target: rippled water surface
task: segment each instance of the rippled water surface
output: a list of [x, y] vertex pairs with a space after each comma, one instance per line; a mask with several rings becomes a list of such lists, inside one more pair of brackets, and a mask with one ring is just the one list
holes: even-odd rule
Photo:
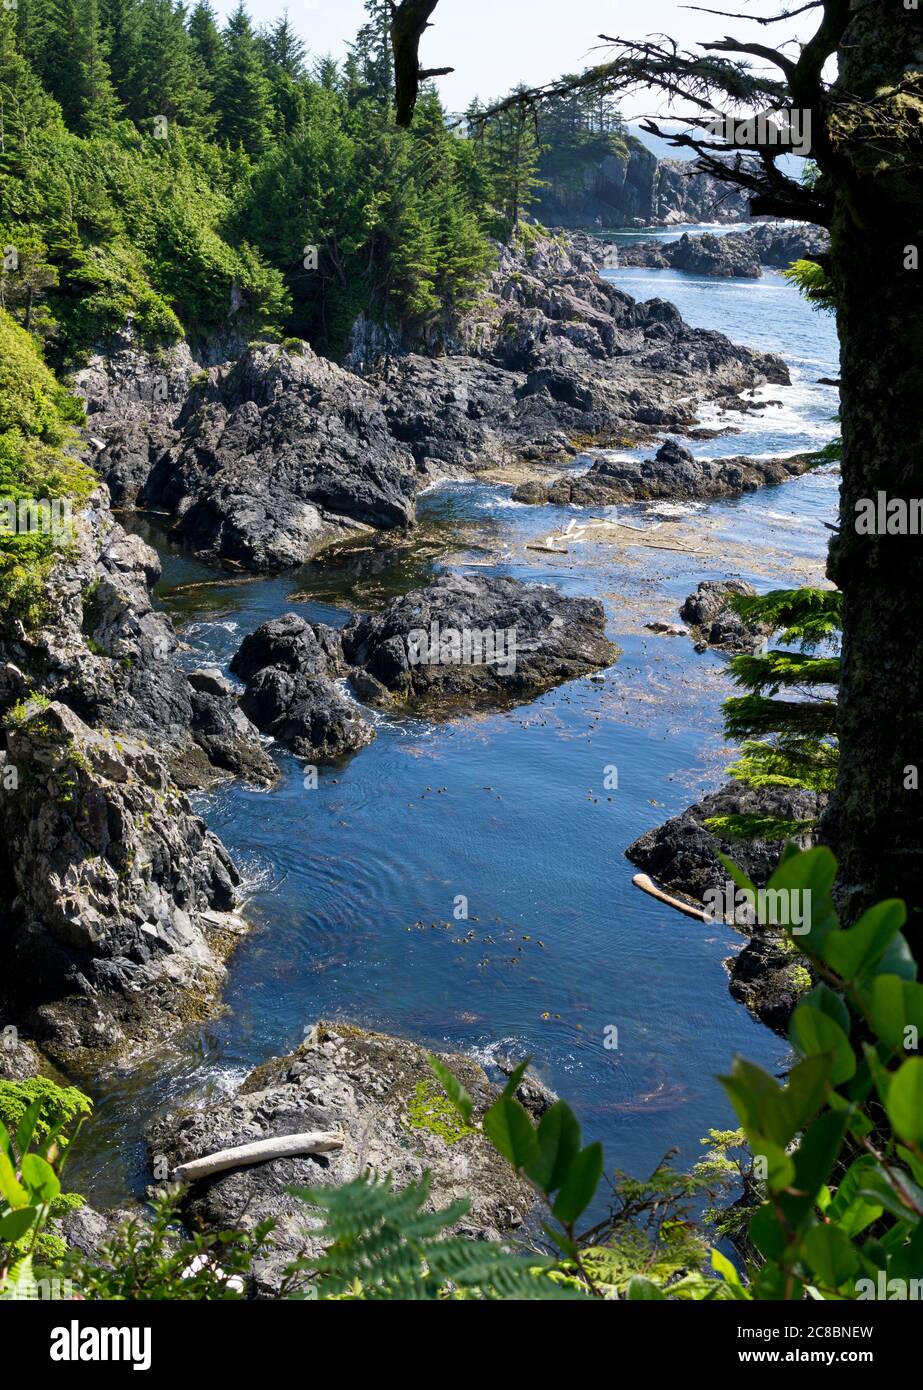
[[[836, 502], [837, 476], [828, 471], [744, 499], [677, 510], [711, 540], [700, 556], [648, 549], [635, 562], [613, 547], [588, 548], [565, 559], [524, 550], [525, 543], [566, 525], [574, 513], [513, 505], [509, 486], [462, 482], [438, 487], [421, 499], [423, 551], [364, 551], [348, 566], [319, 565], [283, 578], [192, 588], [214, 576], [203, 566], [161, 546], [165, 569], [159, 592], [187, 642], [186, 664], [227, 663], [245, 634], [283, 610], [341, 626], [354, 611], [424, 581], [440, 564], [517, 576], [602, 598], [623, 657], [601, 680], [578, 680], [516, 711], [440, 724], [378, 716], [376, 742], [343, 767], [322, 770], [317, 789], [306, 788], [301, 763], [282, 752], [282, 782], [268, 793], [231, 785], [199, 804], [245, 874], [255, 930], [232, 960], [224, 1016], [184, 1037], [144, 1067], [107, 1083], [70, 1178], [101, 1201], [116, 1200], [145, 1181], [142, 1130], [151, 1111], [204, 1087], [218, 1094], [239, 1082], [251, 1066], [296, 1044], [319, 1016], [348, 1019], [482, 1057], [530, 1052], [543, 1076], [578, 1108], [587, 1133], [604, 1141], [609, 1165], [640, 1175], [674, 1145], [691, 1160], [706, 1129], [733, 1121], [716, 1078], [736, 1050], [773, 1069], [785, 1059], [785, 1045], [728, 996], [723, 960], [741, 941], [726, 927], [707, 926], [660, 906], [633, 888], [624, 849], [633, 839], [720, 782], [727, 751], [722, 745], [720, 704], [730, 691], [721, 657], [644, 631], [645, 616], [669, 616], [700, 578], [744, 575], [764, 588], [819, 573]], [[704, 456], [787, 453], [823, 444], [834, 432], [835, 393], [816, 379], [837, 375], [833, 323], [811, 310], [777, 273], [758, 281], [720, 281], [634, 267], [607, 273], [635, 298], [669, 298], [689, 322], [786, 358], [795, 384], [760, 391], [766, 410], [732, 417], [743, 433], [691, 446]], [[621, 509], [632, 525], [669, 522], [670, 508]], [[469, 920], [452, 916], [458, 894], [469, 899]], [[618, 1050], [604, 1048], [604, 1029], [618, 1028]], [[617, 768], [618, 789], [604, 785]]]

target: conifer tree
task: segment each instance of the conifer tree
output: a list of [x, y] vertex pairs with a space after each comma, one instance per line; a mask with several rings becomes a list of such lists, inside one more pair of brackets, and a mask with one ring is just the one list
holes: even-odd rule
[[[542, 148], [540, 144], [534, 114], [515, 101], [509, 108], [500, 112], [485, 122], [479, 140], [481, 155], [491, 187], [497, 221], [494, 230], [503, 240], [510, 240], [536, 200], [536, 190], [543, 185], [538, 173]], [[523, 89], [515, 89], [513, 98]]]
[[214, 92], [217, 77], [223, 56], [223, 46], [214, 10], [208, 0], [199, 0], [189, 18], [187, 27], [193, 50], [197, 59], [207, 87], [210, 93]]
[[208, 129], [208, 96], [193, 45], [184, 25], [184, 9], [172, 0], [142, 0], [137, 55], [131, 80], [132, 96], [130, 114], [139, 123], [151, 121], [158, 116], [193, 128]]
[[36, 22], [37, 69], [46, 89], [57, 100], [68, 128], [80, 134], [92, 134], [106, 127], [119, 113], [119, 104], [112, 87], [103, 32], [97, 0], [50, 0], [48, 7]]
[[305, 46], [294, 30], [286, 10], [273, 26], [259, 34], [258, 43], [270, 87], [272, 108], [274, 113], [273, 132], [277, 138], [282, 138], [296, 128], [304, 118], [305, 106], [305, 89], [304, 84], [306, 51]]
[[233, 147], [242, 147], [250, 156], [260, 156], [269, 145], [272, 119], [271, 87], [265, 73], [256, 36], [249, 17], [241, 3], [231, 16], [223, 33], [224, 55], [216, 83], [216, 103], [218, 118], [218, 133]]
[[[43, 127], [60, 122], [60, 112], [55, 102], [47, 95], [18, 46], [16, 19], [14, 12], [0, 10], [0, 174], [25, 173], [36, 133]], [[5, 215], [4, 198], [0, 192], [0, 216]]]
[[365, 0], [365, 9], [369, 19], [359, 30], [350, 51], [354, 66], [356, 94], [361, 97], [370, 97], [382, 106], [390, 105], [394, 89], [394, 75], [391, 38], [391, 12], [389, 0]]
[[132, 76], [137, 65], [139, 35], [142, 14], [140, 0], [100, 0], [100, 14], [113, 87], [119, 100], [126, 109], [131, 106], [132, 86]]
[[[725, 732], [729, 738], [744, 739], [739, 760], [728, 769], [733, 777], [753, 787], [795, 787], [829, 794], [834, 790], [838, 764], [835, 691], [840, 679], [840, 660], [834, 649], [842, 619], [842, 596], [837, 590], [805, 589], [774, 591], [762, 596], [734, 596], [732, 606], [747, 623], [764, 623], [780, 634], [785, 647], [734, 657], [729, 666], [736, 683], [749, 693], [724, 702]], [[781, 838], [815, 829], [814, 822], [734, 815], [708, 820], [708, 828], [729, 838]], [[807, 699], [776, 698], [781, 692], [801, 694]], [[833, 649], [821, 655], [812, 654], [821, 646]]]
[[271, 28], [267, 36], [267, 48], [271, 63], [293, 80], [301, 80], [305, 74], [306, 49], [290, 22], [287, 9]]
[[339, 89], [341, 82], [340, 64], [328, 53], [315, 60], [312, 70], [312, 81], [325, 90], [330, 91], [335, 91]]

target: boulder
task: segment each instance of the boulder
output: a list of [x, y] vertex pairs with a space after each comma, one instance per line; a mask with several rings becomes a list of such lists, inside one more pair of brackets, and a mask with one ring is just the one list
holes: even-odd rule
[[554, 686], [613, 664], [620, 652], [605, 636], [605, 611], [595, 599], [567, 599], [548, 586], [527, 585], [515, 579], [443, 574], [432, 584], [393, 600], [382, 612], [357, 618], [342, 633], [343, 654], [350, 666], [361, 668], [389, 691], [393, 698], [436, 714], [467, 706], [504, 706], [533, 697]]
[[242, 711], [263, 731], [302, 757], [315, 762], [333, 762], [368, 745], [375, 733], [356, 704], [336, 681], [343, 658], [337, 633], [323, 625], [313, 626], [297, 615], [290, 613], [269, 621], [246, 638], [231, 664], [231, 670], [247, 682], [241, 702]]
[[[252, 1072], [235, 1095], [216, 1104], [198, 1105], [157, 1119], [148, 1135], [152, 1162], [164, 1161], [169, 1169], [217, 1151], [275, 1137], [310, 1131], [341, 1131], [345, 1141], [341, 1150], [319, 1156], [287, 1157], [227, 1171], [195, 1183], [183, 1198], [186, 1220], [207, 1230], [250, 1229], [268, 1217], [275, 1221], [271, 1248], [255, 1265], [256, 1292], [262, 1297], [277, 1297], [287, 1267], [294, 1259], [318, 1257], [323, 1248], [314, 1231], [318, 1218], [288, 1188], [340, 1185], [368, 1172], [391, 1174], [398, 1189], [430, 1172], [432, 1177], [428, 1210], [443, 1208], [458, 1198], [468, 1198], [472, 1209], [452, 1229], [470, 1238], [498, 1239], [517, 1231], [534, 1207], [534, 1192], [479, 1133], [431, 1104], [443, 1094], [428, 1064], [426, 1050], [417, 1044], [342, 1024], [319, 1023], [294, 1054], [269, 1061]], [[449, 1053], [441, 1058], [473, 1097], [477, 1119], [500, 1094], [477, 1063], [464, 1056]]]
[[680, 610], [680, 616], [694, 628], [700, 643], [734, 653], [751, 653], [758, 649], [772, 632], [772, 625], [760, 622], [745, 622], [729, 604], [734, 596], [755, 596], [757, 591], [746, 581], [728, 580], [724, 581], [702, 581], [695, 593], [688, 596]]
[[669, 891], [683, 894], [701, 903], [709, 889], [724, 888], [728, 880], [727, 870], [717, 857], [716, 849], [730, 857], [758, 886], [765, 884], [778, 862], [782, 842], [764, 840], [730, 841], [721, 839], [703, 825], [708, 818], [731, 815], [758, 815], [791, 820], [818, 818], [826, 803], [826, 795], [796, 788], [751, 788], [740, 782], [733, 782], [709, 794], [680, 814], [637, 838], [625, 852], [628, 859]]

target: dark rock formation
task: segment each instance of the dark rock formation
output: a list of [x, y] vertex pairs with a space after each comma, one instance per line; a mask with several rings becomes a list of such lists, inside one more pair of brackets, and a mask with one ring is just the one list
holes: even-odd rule
[[606, 639], [603, 605], [594, 600], [565, 598], [549, 587], [525, 584], [513, 579], [444, 575], [429, 586], [393, 600], [382, 612], [355, 619], [342, 633], [343, 653], [350, 666], [360, 667], [396, 699], [432, 712], [488, 704], [501, 706], [529, 698], [559, 684], [612, 664], [619, 650]]
[[271, 782], [278, 773], [228, 682], [215, 672], [184, 673], [175, 662], [177, 643], [169, 620], [152, 608], [149, 586], [160, 572], [154, 552], [113, 522], [103, 489], [78, 516], [72, 546], [62, 555], [47, 582], [42, 626], [28, 628], [7, 610], [0, 612], [0, 867], [0, 1016], [26, 1029], [65, 1071], [80, 1071], [160, 1045], [170, 1032], [210, 1011], [223, 975], [223, 960], [247, 926], [237, 913], [237, 875], [219, 842], [192, 811], [181, 788], [206, 786], [231, 774]]
[[391, 436], [376, 397], [359, 380], [303, 345], [298, 353], [270, 346], [250, 348], [236, 364], [212, 371], [209, 382], [191, 393], [179, 419], [178, 441], [158, 461], [139, 496], [139, 505], [167, 510], [176, 518], [175, 533], [206, 555], [228, 559], [253, 570], [282, 569], [302, 562], [326, 540], [362, 526], [388, 529], [410, 525], [414, 519], [415, 471], [411, 457]]
[[762, 1022], [780, 1034], [786, 1036], [791, 1016], [801, 997], [812, 984], [810, 973], [781, 933], [756, 928], [743, 948], [730, 962], [730, 994], [739, 1002], [743, 1004]]
[[791, 820], [818, 818], [827, 798], [821, 794], [793, 788], [751, 788], [740, 782], [732, 782], [715, 792], [708, 794], [681, 814], [642, 835], [626, 851], [626, 857], [668, 890], [686, 895], [701, 903], [709, 889], [724, 888], [728, 880], [727, 870], [717, 857], [716, 849], [731, 857], [757, 886], [764, 885], [778, 863], [781, 844], [775, 840], [725, 841], [704, 827], [704, 821], [714, 817], [732, 815], [759, 815]]
[[719, 236], [708, 234], [695, 237], [685, 234], [676, 242], [647, 241], [619, 247], [619, 261], [621, 265], [631, 265], [682, 270], [696, 275], [724, 278], [759, 278], [762, 274], [759, 257], [755, 248], [746, 236], [730, 233]]
[[546, 163], [541, 175], [550, 185], [542, 189], [536, 213], [542, 223], [567, 227], [597, 226], [611, 228], [639, 225], [724, 222], [738, 222], [749, 218], [747, 193], [706, 173], [695, 173], [692, 161], [660, 159], [637, 138], [629, 134], [611, 141], [608, 148], [590, 151], [584, 159], [577, 153], [562, 170]]
[[206, 1013], [223, 972], [222, 962], [247, 926], [237, 914], [237, 875], [220, 844], [172, 785], [164, 763], [147, 744], [89, 729], [67, 705], [36, 700], [7, 723], [5, 759], [18, 771], [18, 788], [0, 796], [0, 860], [9, 901], [2, 943], [2, 981], [11, 1017], [23, 1020], [43, 1051], [68, 1070], [85, 1067], [103, 1055], [122, 1057], [164, 1037], [169, 1030]]
[[675, 307], [659, 299], [639, 304], [598, 273], [612, 263], [613, 247], [584, 235], [575, 242], [563, 237], [537, 238], [527, 247], [504, 249], [488, 295], [463, 327], [462, 340], [437, 359], [410, 354], [389, 363], [377, 378], [391, 429], [410, 448], [422, 474], [475, 471], [517, 457], [535, 461], [576, 455], [580, 442], [627, 443], [658, 429], [683, 431], [695, 425], [691, 399], [735, 395], [743, 388], [768, 381], [789, 382], [788, 370], [779, 358], [735, 347], [722, 335], [687, 327]]
[[811, 225], [763, 223], [743, 231], [716, 235], [709, 233], [696, 236], [685, 234], [678, 241], [646, 240], [618, 246], [618, 265], [661, 269], [672, 268], [696, 274], [723, 277], [760, 278], [763, 265], [783, 270], [797, 259], [812, 259], [824, 254], [829, 248], [829, 235], [822, 229]]
[[87, 400], [89, 433], [103, 445], [94, 462], [120, 503], [170, 513], [178, 536], [204, 554], [254, 569], [282, 569], [300, 563], [326, 541], [364, 527], [398, 528], [413, 522], [416, 474], [409, 454], [391, 437], [375, 396], [354, 376], [302, 346], [296, 352], [270, 345], [248, 348], [239, 359], [192, 375], [188, 361], [170, 377], [155, 360], [131, 349], [113, 358], [97, 357], [75, 380]]
[[[153, 1125], [148, 1142], [153, 1160], [165, 1159], [170, 1169], [219, 1150], [273, 1137], [314, 1130], [343, 1132], [344, 1149], [321, 1157], [285, 1158], [230, 1171], [195, 1184], [183, 1200], [187, 1220], [208, 1230], [249, 1229], [269, 1217], [275, 1221], [271, 1249], [255, 1268], [256, 1292], [263, 1297], [277, 1296], [287, 1264], [322, 1253], [306, 1206], [286, 1190], [292, 1186], [325, 1186], [345, 1183], [366, 1172], [391, 1173], [397, 1188], [432, 1173], [429, 1209], [442, 1208], [461, 1196], [470, 1200], [471, 1209], [454, 1230], [470, 1238], [500, 1238], [518, 1229], [534, 1205], [534, 1192], [478, 1132], [427, 1122], [426, 1101], [440, 1093], [422, 1046], [345, 1025], [321, 1023], [293, 1055], [271, 1060], [253, 1072], [234, 1096], [218, 1104], [165, 1116]], [[442, 1058], [474, 1098], [477, 1119], [499, 1094], [478, 1065], [466, 1056], [450, 1055]]]
[[813, 259], [826, 253], [829, 249], [829, 233], [824, 229], [811, 224], [773, 223], [763, 223], [753, 227], [744, 234], [744, 239], [752, 245], [763, 265], [783, 269], [798, 259]]
[[169, 618], [153, 609], [150, 588], [161, 572], [158, 557], [146, 544], [113, 522], [106, 497], [100, 492], [80, 516], [68, 562], [57, 567], [50, 580], [45, 622], [28, 633], [18, 622], [0, 619], [0, 713], [35, 688], [69, 706], [91, 727], [142, 737], [161, 752], [176, 782], [184, 789], [200, 788], [232, 775], [259, 783], [271, 783], [278, 774], [254, 727], [239, 710], [234, 692], [197, 689], [175, 661], [178, 644]]
[[299, 755], [317, 762], [332, 762], [369, 744], [375, 734], [356, 705], [335, 682], [343, 662], [337, 633], [323, 625], [313, 626], [297, 615], [290, 613], [268, 622], [246, 638], [232, 662], [231, 669], [248, 683], [240, 705], [256, 725]]
[[357, 326], [346, 370], [315, 356], [306, 344], [294, 352], [278, 346], [250, 348], [236, 361], [193, 374], [190, 354], [176, 349], [164, 365], [127, 346], [114, 359], [96, 358], [76, 379], [88, 402], [90, 433], [99, 447], [95, 462], [123, 504], [157, 510], [171, 517], [174, 534], [204, 555], [257, 571], [296, 566], [332, 540], [364, 528], [401, 528], [413, 523], [417, 488], [435, 476], [460, 475], [514, 459], [567, 458], [588, 440], [618, 444], [658, 431], [693, 428], [696, 400], [728, 396], [767, 381], [789, 381], [781, 359], [732, 345], [723, 335], [686, 326], [675, 307], [657, 299], [641, 305], [598, 274], [615, 258], [613, 248], [593, 238], [533, 235], [525, 245], [500, 249], [498, 266], [476, 310], [444, 333], [438, 356], [422, 355], [419, 342]]
[[536, 484], [534, 480], [518, 486], [512, 494], [514, 500], [532, 504], [595, 506], [651, 500], [705, 500], [716, 497], [733, 496], [765, 486], [775, 485], [806, 472], [815, 462], [811, 455], [797, 455], [781, 459], [752, 459], [741, 456], [723, 459], [697, 459], [687, 450], [673, 441], [666, 441], [653, 460], [600, 458], [585, 474], [563, 475], [549, 484]]
[[[705, 828], [704, 822], [712, 817], [728, 815], [765, 815], [785, 819], [817, 819], [828, 801], [824, 794], [789, 788], [751, 788], [735, 781], [708, 795], [682, 813], [638, 838], [626, 851], [626, 858], [668, 890], [703, 903], [710, 891], [726, 892], [730, 876], [715, 851], [722, 852], [742, 869], [757, 887], [765, 885], [775, 868], [783, 845], [778, 840], [727, 841]], [[810, 977], [801, 959], [789, 946], [781, 932], [737, 921], [732, 923], [750, 934], [745, 947], [728, 962], [731, 994], [765, 1024], [784, 1034], [797, 1000], [810, 985]]]
[[734, 653], [755, 651], [772, 632], [771, 625], [760, 623], [747, 623], [730, 607], [730, 599], [735, 596], [755, 596], [757, 591], [746, 581], [731, 580], [727, 581], [703, 581], [699, 585], [696, 593], [688, 596], [680, 610], [680, 616], [696, 630], [696, 635], [701, 643]]

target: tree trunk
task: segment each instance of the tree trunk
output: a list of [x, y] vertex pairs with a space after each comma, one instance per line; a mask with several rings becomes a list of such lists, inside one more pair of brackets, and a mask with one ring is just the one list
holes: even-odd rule
[[[844, 917], [850, 921], [877, 899], [904, 897], [911, 915], [908, 928], [919, 958], [923, 940], [923, 657], [923, 535], [864, 535], [857, 532], [857, 502], [885, 493], [888, 499], [923, 499], [923, 272], [914, 268], [923, 232], [923, 179], [921, 169], [923, 36], [919, 12], [905, 9], [899, 0], [876, 0], [855, 11], [839, 56], [840, 73], [833, 96], [848, 94], [845, 119], [857, 122], [840, 145], [856, 177], [836, 189], [830, 267], [839, 304], [843, 454], [840, 530], [832, 545], [828, 573], [844, 594], [844, 642], [838, 725], [841, 754], [838, 785], [823, 833], [839, 858], [838, 890]], [[881, 93], [893, 92], [883, 108], [897, 119], [894, 127], [883, 125]], [[854, 99], [875, 100], [872, 117], [864, 115]]]

